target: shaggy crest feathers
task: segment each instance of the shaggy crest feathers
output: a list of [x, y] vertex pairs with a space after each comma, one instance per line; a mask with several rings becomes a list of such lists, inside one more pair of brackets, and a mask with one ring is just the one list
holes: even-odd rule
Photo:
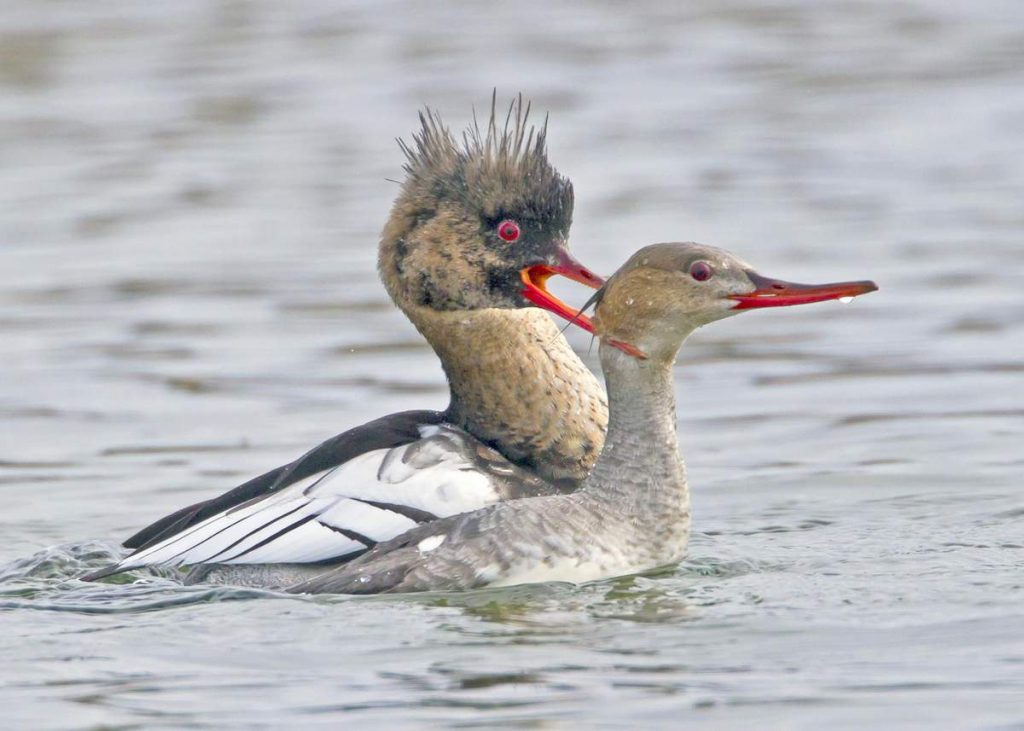
[[499, 124], [495, 94], [485, 132], [481, 128], [474, 110], [472, 125], [462, 133], [460, 142], [452, 133], [435, 110], [426, 107], [419, 115], [422, 130], [413, 134], [411, 145], [400, 138], [397, 142], [407, 159], [404, 169], [407, 175], [403, 193], [412, 199], [437, 199], [455, 194], [476, 204], [485, 215], [500, 215], [504, 210], [526, 206], [528, 213], [541, 217], [567, 218], [571, 216], [573, 195], [571, 183], [557, 173], [548, 160], [546, 146], [547, 120], [538, 128], [529, 124], [531, 105], [519, 95], [510, 105], [503, 124]]

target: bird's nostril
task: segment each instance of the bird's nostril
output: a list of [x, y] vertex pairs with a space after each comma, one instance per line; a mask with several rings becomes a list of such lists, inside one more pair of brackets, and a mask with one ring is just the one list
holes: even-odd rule
[[771, 286], [776, 290], [784, 290], [786, 286], [780, 283], [775, 283]]

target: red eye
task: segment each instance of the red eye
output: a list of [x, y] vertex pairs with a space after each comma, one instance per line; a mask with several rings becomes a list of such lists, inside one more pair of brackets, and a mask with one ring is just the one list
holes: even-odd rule
[[520, 236], [520, 228], [518, 224], [511, 220], [505, 220], [500, 223], [497, 228], [497, 232], [500, 238], [507, 242], [515, 242]]
[[689, 273], [694, 280], [703, 282], [711, 278], [713, 274], [713, 269], [706, 261], [695, 261], [690, 267]]

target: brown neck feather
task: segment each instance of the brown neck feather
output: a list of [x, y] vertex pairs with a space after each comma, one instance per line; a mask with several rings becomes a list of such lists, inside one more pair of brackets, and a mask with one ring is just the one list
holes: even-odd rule
[[543, 477], [570, 487], [584, 478], [600, 453], [607, 424], [607, 399], [597, 379], [575, 354], [548, 315], [536, 308], [438, 311], [426, 307], [410, 306], [402, 308], [429, 342], [441, 360], [451, 388], [451, 402], [446, 413], [447, 419], [492, 445], [513, 461], [532, 468]]

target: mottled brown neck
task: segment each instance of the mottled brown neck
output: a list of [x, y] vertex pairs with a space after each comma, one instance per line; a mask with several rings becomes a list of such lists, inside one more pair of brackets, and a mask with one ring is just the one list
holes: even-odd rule
[[608, 416], [606, 395], [596, 378], [575, 354], [548, 315], [537, 309], [492, 309], [438, 312], [429, 308], [412, 306], [403, 309], [439, 356], [451, 387], [451, 402], [446, 413], [448, 419], [498, 449], [511, 460], [535, 470], [542, 477], [572, 487], [586, 476], [602, 449]]

